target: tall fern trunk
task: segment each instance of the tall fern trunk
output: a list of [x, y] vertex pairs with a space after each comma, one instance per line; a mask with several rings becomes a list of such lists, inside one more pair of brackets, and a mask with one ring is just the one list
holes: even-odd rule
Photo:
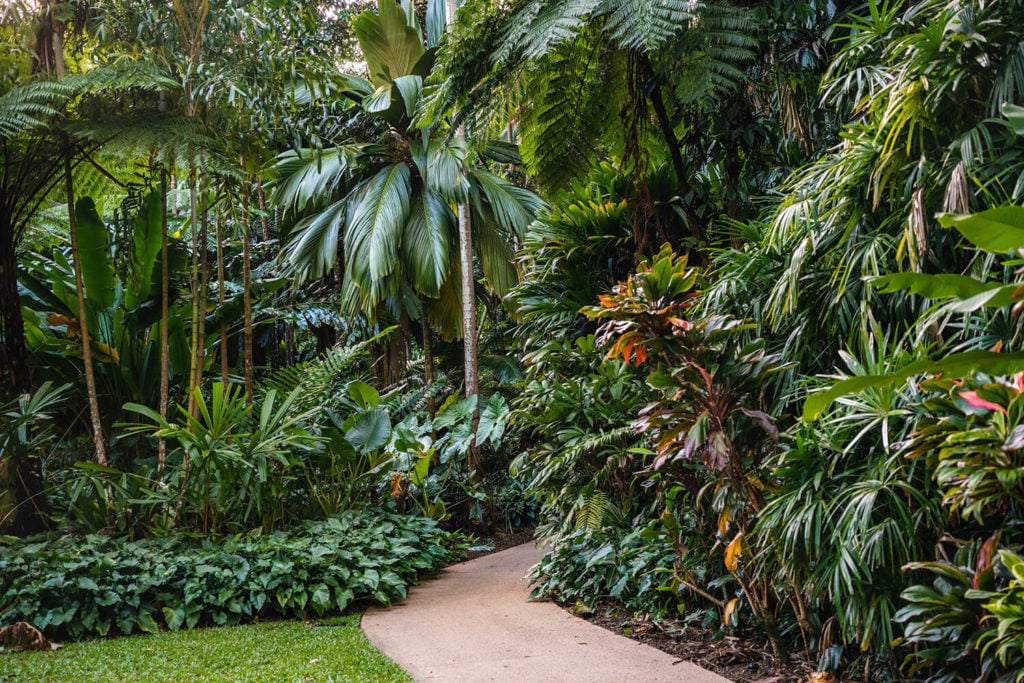
[[91, 344], [85, 300], [82, 270], [80, 256], [72, 179], [70, 153], [65, 156], [65, 181], [66, 197], [69, 214], [69, 224], [80, 329], [82, 344], [84, 370], [88, 403], [93, 435], [93, 440], [96, 464], [106, 466], [107, 460], [100, 416], [91, 353]]
[[251, 278], [250, 225], [250, 217], [248, 193], [243, 190], [242, 199], [242, 236], [243, 276], [243, 358], [246, 399], [247, 404], [251, 405], [254, 388], [253, 337], [252, 321]]
[[0, 215], [0, 402], [6, 403], [29, 391], [31, 387], [31, 379], [28, 361], [27, 344], [18, 288], [17, 256], [14, 241], [14, 227], [9, 215]]
[[218, 304], [221, 310], [221, 321], [219, 326], [221, 379], [226, 389], [228, 383], [228, 343], [227, 327], [223, 317], [223, 310], [226, 302], [224, 257], [223, 252], [222, 215], [218, 213], [216, 224], [216, 247], [218, 282]]
[[[161, 281], [160, 354], [160, 367], [159, 412], [163, 419], [167, 419], [169, 398], [169, 292], [167, 183], [167, 170], [161, 170], [162, 211], [161, 220]], [[158, 476], [163, 473], [166, 461], [166, 442], [163, 438], [158, 441], [158, 453], [157, 468]]]

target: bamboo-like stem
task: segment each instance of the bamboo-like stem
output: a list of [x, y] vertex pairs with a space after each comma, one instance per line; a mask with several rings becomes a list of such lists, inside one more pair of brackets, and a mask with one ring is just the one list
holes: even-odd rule
[[78, 229], [75, 208], [70, 149], [65, 155], [64, 163], [67, 207], [68, 205], [70, 235], [79, 319], [79, 325], [82, 344], [84, 370], [90, 417], [93, 433], [93, 440], [96, 463], [105, 466], [107, 462], [105, 446], [98, 404], [91, 352], [91, 344], [85, 300], [84, 286], [78, 239]]

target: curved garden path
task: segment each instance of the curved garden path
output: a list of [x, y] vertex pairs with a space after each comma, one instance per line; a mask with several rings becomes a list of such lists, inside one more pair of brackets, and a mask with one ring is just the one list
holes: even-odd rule
[[476, 682], [484, 681], [581, 683], [626, 682], [727, 683], [727, 679], [570, 615], [552, 602], [529, 602], [525, 574], [544, 554], [532, 544], [526, 544], [446, 568], [439, 577], [411, 590], [407, 601], [389, 608], [373, 608], [363, 616], [362, 625], [371, 642], [419, 681]]

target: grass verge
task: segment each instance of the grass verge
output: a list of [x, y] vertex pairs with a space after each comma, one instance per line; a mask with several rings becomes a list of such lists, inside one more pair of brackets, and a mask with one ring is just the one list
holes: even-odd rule
[[401, 669], [373, 647], [359, 628], [360, 615], [348, 615], [314, 624], [290, 621], [267, 622], [233, 627], [198, 629], [71, 643], [56, 651], [0, 654], [0, 681], [78, 682], [97, 681], [350, 681], [408, 682], [412, 680]]

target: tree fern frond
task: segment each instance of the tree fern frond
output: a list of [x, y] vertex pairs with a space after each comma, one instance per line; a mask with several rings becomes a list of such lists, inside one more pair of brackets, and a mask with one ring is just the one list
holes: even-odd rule
[[571, 179], [583, 174], [596, 158], [600, 148], [598, 142], [608, 126], [616, 124], [618, 95], [623, 83], [620, 58], [603, 51], [599, 36], [592, 35], [566, 45], [542, 61], [538, 69], [529, 72], [530, 89], [534, 94], [523, 113], [521, 122], [522, 156], [528, 168], [541, 187], [551, 190], [563, 189]]
[[699, 5], [688, 0], [605, 0], [600, 9], [600, 13], [607, 13], [605, 28], [614, 42], [623, 48], [652, 52], [658, 49], [676, 34], [691, 27], [697, 17], [694, 11]]

